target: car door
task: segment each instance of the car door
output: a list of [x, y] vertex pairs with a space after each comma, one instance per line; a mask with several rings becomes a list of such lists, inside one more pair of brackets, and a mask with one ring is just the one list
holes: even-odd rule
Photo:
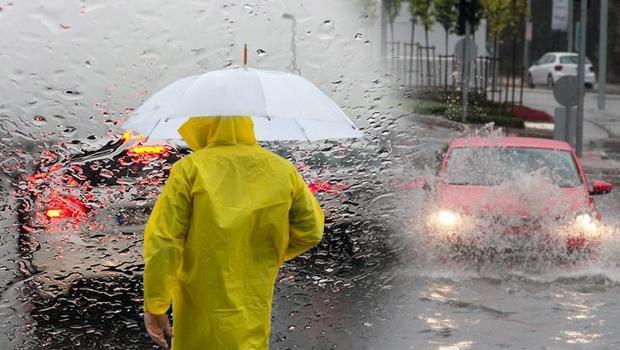
[[542, 84], [546, 84], [548, 75], [550, 74], [553, 69], [555, 61], [556, 58], [554, 54], [547, 54], [545, 60], [541, 66], [541, 69], [539, 73], [539, 83]]
[[541, 82], [541, 71], [545, 62], [547, 59], [549, 55], [547, 54], [541, 57], [535, 64], [532, 68], [531, 73], [533, 81], [536, 84], [540, 84], [545, 82]]

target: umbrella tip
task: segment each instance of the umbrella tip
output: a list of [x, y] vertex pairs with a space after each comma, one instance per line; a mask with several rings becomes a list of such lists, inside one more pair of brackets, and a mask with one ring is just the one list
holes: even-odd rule
[[243, 57], [243, 62], [244, 66], [247, 66], [248, 61], [248, 57], [247, 44], [244, 44]]

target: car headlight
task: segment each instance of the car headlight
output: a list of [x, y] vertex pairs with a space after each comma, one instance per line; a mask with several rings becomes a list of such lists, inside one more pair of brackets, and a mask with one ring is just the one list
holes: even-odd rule
[[430, 223], [434, 226], [440, 228], [446, 229], [453, 228], [459, 225], [461, 221], [461, 218], [459, 214], [449, 210], [440, 210], [432, 215], [430, 219]]
[[587, 213], [583, 213], [578, 215], [577, 215], [574, 221], [574, 227], [580, 231], [588, 234], [592, 234], [597, 233], [599, 226], [597, 220]]

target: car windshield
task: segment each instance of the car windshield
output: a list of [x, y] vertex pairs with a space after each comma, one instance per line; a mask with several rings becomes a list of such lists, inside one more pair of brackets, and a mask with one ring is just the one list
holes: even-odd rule
[[544, 149], [508, 147], [481, 147], [477, 148], [456, 148], [451, 151], [445, 171], [442, 178], [444, 182], [454, 185], [466, 185], [495, 186], [507, 181], [516, 179], [524, 174], [537, 174], [550, 177], [555, 184], [561, 187], [577, 187], [582, 183], [573, 158], [571, 152]]
[[[576, 55], [571, 55], [569, 56], [560, 56], [560, 63], [565, 64], [578, 64], [578, 56]], [[591, 64], [591, 62], [586, 56], [586, 60], [587, 64]]]

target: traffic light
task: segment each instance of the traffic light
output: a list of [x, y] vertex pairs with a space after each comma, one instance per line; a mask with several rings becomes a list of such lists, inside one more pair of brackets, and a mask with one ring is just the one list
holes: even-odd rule
[[458, 17], [457, 26], [456, 30], [458, 35], [465, 35], [466, 27], [466, 23], [469, 23], [472, 27], [476, 27], [479, 23], [480, 19], [479, 12], [480, 14], [480, 5], [478, 0], [459, 0], [458, 11], [459, 9]]

